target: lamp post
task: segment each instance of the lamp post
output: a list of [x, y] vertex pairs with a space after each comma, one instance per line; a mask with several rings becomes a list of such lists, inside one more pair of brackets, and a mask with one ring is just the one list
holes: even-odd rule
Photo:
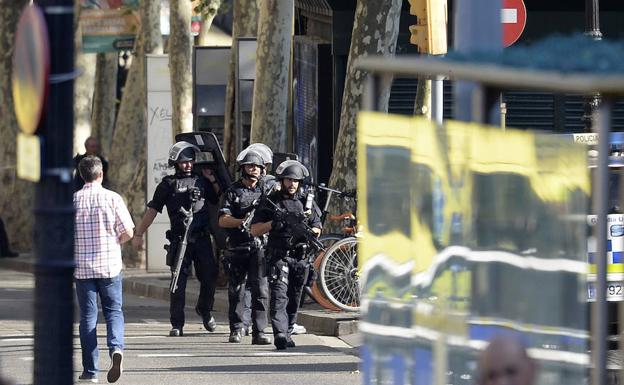
[[72, 165], [74, 78], [74, 0], [39, 0], [35, 3], [41, 7], [47, 24], [50, 47], [50, 64], [49, 93], [40, 127], [42, 163], [40, 180], [36, 187], [34, 238], [35, 265], [34, 385], [73, 385], [73, 282], [74, 260], [73, 254], [74, 242], [74, 222]]

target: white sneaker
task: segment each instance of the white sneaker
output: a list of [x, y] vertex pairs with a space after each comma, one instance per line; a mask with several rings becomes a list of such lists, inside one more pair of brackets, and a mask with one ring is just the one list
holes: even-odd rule
[[305, 327], [301, 325], [299, 325], [295, 323], [293, 326], [293, 330], [291, 334], [298, 335], [307, 333], [307, 331]]
[[122, 363], [123, 359], [123, 353], [119, 350], [115, 350], [111, 357], [111, 366], [107, 374], [107, 381], [110, 383], [114, 383], [120, 378], [123, 371], [123, 367]]

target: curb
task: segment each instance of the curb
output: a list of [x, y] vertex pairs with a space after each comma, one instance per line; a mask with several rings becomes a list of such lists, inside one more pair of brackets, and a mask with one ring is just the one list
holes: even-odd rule
[[[305, 327], [308, 331], [318, 335], [338, 337], [344, 337], [358, 332], [358, 323], [359, 313], [337, 312], [324, 309], [314, 303], [305, 305], [298, 313], [297, 323]], [[124, 271], [123, 289], [124, 293], [150, 298], [169, 301], [169, 282], [167, 273], [148, 273], [143, 270], [128, 269]], [[22, 254], [16, 258], [0, 258], [0, 269], [11, 270], [34, 274], [35, 261], [31, 254]], [[227, 289], [217, 288], [215, 295], [213, 310], [217, 312], [228, 313]], [[198, 298], [199, 288], [196, 279], [190, 278], [188, 282], [186, 297], [187, 304], [196, 303]]]

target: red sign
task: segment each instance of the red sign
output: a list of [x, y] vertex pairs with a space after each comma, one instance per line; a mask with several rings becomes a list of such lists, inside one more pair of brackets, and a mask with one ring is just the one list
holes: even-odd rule
[[510, 46], [518, 40], [525, 28], [527, 15], [526, 11], [526, 7], [523, 0], [503, 0], [503, 6], [501, 10], [501, 18], [503, 34], [503, 46], [506, 47]]
[[199, 35], [201, 30], [202, 24], [201, 18], [197, 16], [192, 16], [191, 23], [191, 35], [193, 36], [197, 36]]

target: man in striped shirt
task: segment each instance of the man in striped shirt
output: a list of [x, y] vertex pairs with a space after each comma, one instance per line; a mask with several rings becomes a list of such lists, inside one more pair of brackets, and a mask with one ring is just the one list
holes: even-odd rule
[[101, 160], [94, 156], [88, 156], [81, 160], [78, 166], [79, 173], [85, 182], [83, 188], [74, 194], [75, 220], [75, 256], [76, 268], [74, 274], [76, 281], [76, 290], [80, 311], [80, 323], [79, 330], [82, 352], [83, 371], [78, 380], [98, 383], [97, 317], [98, 313], [97, 298], [99, 294], [107, 329], [107, 344], [111, 361], [111, 366], [107, 375], [108, 382], [116, 382], [121, 375], [124, 344], [124, 318], [122, 310], [122, 267], [121, 244], [131, 239], [134, 232], [134, 224], [126, 206], [120, 195], [102, 187], [103, 167]]

